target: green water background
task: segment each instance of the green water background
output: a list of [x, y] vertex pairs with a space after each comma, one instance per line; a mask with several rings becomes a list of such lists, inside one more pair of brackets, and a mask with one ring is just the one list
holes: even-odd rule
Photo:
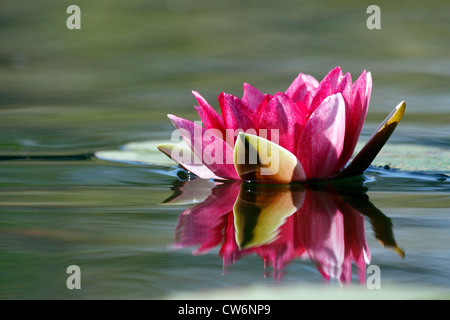
[[[247, 82], [268, 93], [284, 91], [299, 72], [309, 73], [320, 79], [338, 64], [355, 78], [365, 69], [371, 71], [374, 83], [370, 107], [362, 138], [366, 138], [398, 102], [407, 100], [407, 114], [389, 142], [449, 149], [450, 26], [448, 1], [378, 1], [381, 11], [381, 30], [369, 30], [366, 26], [368, 1], [230, 1], [184, 0], [118, 1], [21, 1], [3, 0], [0, 6], [0, 192], [0, 297], [4, 299], [141, 298], [166, 298], [176, 293], [267, 284], [260, 258], [252, 256], [239, 261], [230, 273], [222, 275], [222, 262], [214, 252], [203, 256], [192, 256], [190, 250], [170, 250], [177, 217], [187, 206], [160, 206], [161, 202], [170, 196], [176, 176], [169, 169], [104, 162], [89, 157], [94, 151], [116, 149], [127, 142], [169, 138], [172, 128], [165, 114], [173, 113], [186, 118], [197, 119], [191, 90], [197, 90], [216, 108], [218, 94], [222, 91], [241, 96], [243, 82]], [[397, 240], [407, 253], [404, 260], [381, 247], [366, 229], [373, 260], [383, 271], [383, 283], [401, 289], [396, 297], [402, 297], [406, 287], [449, 289], [450, 201], [447, 168], [434, 167], [406, 176], [380, 170], [369, 171], [368, 193], [375, 205], [393, 220]], [[322, 286], [323, 281], [312, 263], [301, 261], [288, 266], [284, 281], [299, 288]], [[73, 263], [82, 268], [82, 290], [68, 290], [66, 268]], [[66, 8], [75, 3], [81, 8], [81, 30], [68, 30]]]

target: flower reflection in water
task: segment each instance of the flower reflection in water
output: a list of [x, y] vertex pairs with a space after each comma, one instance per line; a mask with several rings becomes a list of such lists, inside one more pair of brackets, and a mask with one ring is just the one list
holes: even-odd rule
[[333, 185], [312, 187], [300, 184], [274, 186], [236, 182], [226, 183], [204, 188], [196, 188], [195, 184], [210, 183], [203, 180], [193, 180], [176, 190], [175, 195], [167, 202], [175, 202], [183, 197], [193, 198], [207, 191], [208, 195], [204, 201], [196, 204], [182, 213], [175, 231], [175, 248], [196, 247], [193, 254], [203, 254], [220, 245], [219, 255], [223, 258], [224, 268], [231, 265], [243, 256], [256, 254], [263, 259], [265, 268], [272, 266], [274, 278], [278, 280], [282, 277], [285, 266], [295, 259], [311, 259], [325, 280], [336, 279], [343, 284], [349, 284], [351, 280], [353, 263], [356, 267], [360, 283], [365, 283], [366, 264], [370, 264], [370, 252], [365, 238], [364, 223], [364, 216], [368, 217], [377, 238], [384, 246], [393, 248], [403, 257], [403, 252], [397, 245], [393, 236], [391, 221], [370, 202], [364, 191], [356, 190], [344, 193]]

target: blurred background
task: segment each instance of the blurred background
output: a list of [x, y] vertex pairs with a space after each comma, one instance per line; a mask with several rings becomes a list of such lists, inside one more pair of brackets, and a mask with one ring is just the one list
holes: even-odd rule
[[[367, 120], [362, 134], [365, 139], [400, 101], [407, 101], [407, 112], [388, 144], [423, 146], [449, 150], [450, 144], [450, 1], [396, 1], [206, 0], [73, 0], [2, 0], [0, 6], [0, 192], [0, 298], [158, 298], [170, 296], [179, 292], [267, 284], [262, 262], [258, 257], [243, 258], [229, 275], [222, 275], [222, 262], [215, 254], [193, 257], [190, 250], [167, 250], [173, 240], [177, 218], [188, 206], [161, 206], [161, 202], [171, 196], [179, 183], [176, 173], [168, 169], [103, 162], [89, 157], [95, 151], [117, 149], [126, 142], [169, 139], [173, 127], [165, 115], [171, 113], [191, 119], [199, 119], [193, 107], [196, 102], [190, 91], [197, 90], [218, 110], [217, 97], [221, 91], [242, 96], [242, 83], [247, 82], [267, 93], [283, 92], [300, 72], [311, 74], [320, 80], [335, 66], [339, 66], [355, 80], [365, 68], [373, 74], [373, 91]], [[424, 288], [438, 286], [450, 288], [449, 207], [448, 161], [439, 154], [431, 169], [438, 175], [416, 172], [405, 175], [386, 170], [369, 172], [368, 187], [373, 204], [392, 219], [398, 244], [407, 252], [404, 260], [380, 246], [367, 226], [367, 237], [374, 264], [381, 266], [383, 286], [400, 283], [400, 290], [412, 284]], [[311, 262], [303, 261], [289, 265], [284, 279], [301, 288], [324, 282]], [[78, 264], [82, 271], [82, 290], [71, 291], [66, 288], [66, 266]], [[77, 4], [81, 10], [81, 30], [69, 30], [66, 26], [68, 5]], [[374, 3], [381, 8], [381, 29], [368, 30], [366, 9]], [[404, 289], [397, 298], [406, 292], [424, 293]], [[443, 169], [440, 158], [448, 164]]]
[[[405, 99], [408, 104], [407, 123], [429, 124], [436, 129], [449, 124], [449, 36], [450, 24], [448, 16], [450, 5], [447, 1], [377, 1], [381, 11], [381, 29], [369, 30], [365, 24], [370, 15], [366, 11], [372, 1], [326, 1], [272, 0], [226, 1], [192, 0], [72, 1], [16, 1], [3, 0], [0, 9], [0, 149], [4, 152], [73, 152], [74, 148], [94, 150], [142, 138], [152, 137], [170, 126], [166, 117], [167, 112], [196, 118], [191, 90], [198, 90], [218, 109], [217, 96], [222, 91], [241, 96], [243, 82], [248, 82], [268, 93], [284, 91], [299, 72], [310, 73], [320, 80], [336, 65], [341, 66], [344, 72], [351, 72], [354, 80], [365, 69], [372, 72], [374, 86], [368, 120], [381, 121], [398, 102]], [[65, 24], [70, 15], [65, 11], [71, 3], [81, 8], [81, 30], [69, 30]]]

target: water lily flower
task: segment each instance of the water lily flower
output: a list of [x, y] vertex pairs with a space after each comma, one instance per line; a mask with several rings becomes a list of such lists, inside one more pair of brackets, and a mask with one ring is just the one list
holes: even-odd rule
[[285, 92], [278, 92], [273, 95], [264, 93], [249, 84], [244, 84], [242, 98], [222, 92], [218, 98], [221, 115], [197, 92], [192, 91], [198, 103], [197, 110], [203, 125], [172, 115], [167, 115], [189, 146], [187, 149], [173, 144], [158, 145], [158, 149], [170, 157], [182, 167], [204, 179], [223, 179], [275, 183], [285, 183], [310, 180], [325, 180], [362, 174], [367, 168], [390, 136], [404, 113], [405, 103], [401, 102], [377, 130], [367, 144], [348, 166], [346, 166], [352, 156], [364, 123], [368, 109], [372, 87], [371, 73], [365, 71], [353, 82], [350, 73], [344, 74], [339, 66], [331, 70], [319, 83], [313, 76], [301, 73], [295, 79]]

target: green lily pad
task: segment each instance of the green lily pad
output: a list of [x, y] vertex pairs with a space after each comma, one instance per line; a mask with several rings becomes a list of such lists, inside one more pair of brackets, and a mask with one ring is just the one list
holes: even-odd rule
[[[372, 166], [388, 166], [399, 169], [403, 171], [429, 171], [450, 172], [450, 150], [436, 147], [408, 144], [395, 144], [386, 144], [373, 161]], [[357, 147], [362, 149], [363, 143], [359, 143]]]
[[[372, 162], [372, 166], [379, 166], [383, 167], [387, 165], [391, 167], [404, 171], [427, 171], [450, 172], [450, 150], [433, 146], [429, 146], [409, 144], [404, 144], [386, 143]], [[157, 149], [158, 145], [171, 142], [167, 140], [156, 140], [152, 141], [134, 142], [126, 144], [117, 150], [109, 150], [99, 151], [95, 153], [96, 157], [101, 160], [125, 163], [132, 163], [172, 167], [177, 166], [170, 158]], [[356, 147], [355, 154], [365, 146], [366, 142], [359, 142]]]

